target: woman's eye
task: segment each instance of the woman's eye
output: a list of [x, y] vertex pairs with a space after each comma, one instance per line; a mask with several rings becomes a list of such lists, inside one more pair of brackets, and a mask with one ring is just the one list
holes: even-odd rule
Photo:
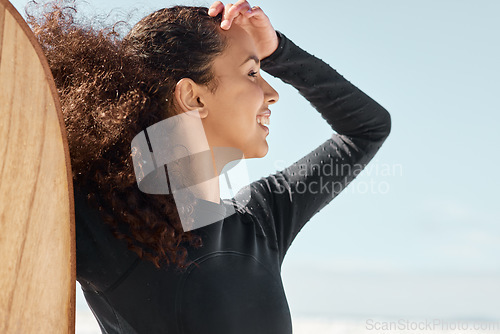
[[253, 71], [248, 74], [253, 77], [257, 77], [258, 72]]

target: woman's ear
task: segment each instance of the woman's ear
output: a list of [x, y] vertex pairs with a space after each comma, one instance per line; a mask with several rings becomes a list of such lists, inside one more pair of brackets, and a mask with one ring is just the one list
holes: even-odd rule
[[201, 118], [205, 118], [208, 114], [207, 106], [203, 102], [203, 95], [205, 92], [201, 86], [195, 83], [192, 79], [188, 78], [183, 78], [177, 82], [175, 89], [174, 95], [181, 112], [185, 112], [197, 109], [199, 113]]

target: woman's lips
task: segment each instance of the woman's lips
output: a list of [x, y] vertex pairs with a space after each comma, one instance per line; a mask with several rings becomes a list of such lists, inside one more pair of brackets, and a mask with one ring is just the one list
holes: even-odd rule
[[269, 132], [269, 128], [264, 125], [270, 125], [270, 119], [269, 114], [262, 114], [257, 116], [257, 122], [261, 128], [265, 130], [268, 134]]
[[269, 125], [270, 123], [270, 115], [266, 114], [262, 114], [257, 116], [257, 123], [264, 125]]
[[269, 134], [269, 128], [261, 124], [259, 124], [260, 127], [265, 131], [266, 131], [267, 134]]

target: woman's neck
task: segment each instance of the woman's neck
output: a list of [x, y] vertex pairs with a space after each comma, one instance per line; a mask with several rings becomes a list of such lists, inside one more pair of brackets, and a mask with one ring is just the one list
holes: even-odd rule
[[[195, 197], [220, 204], [220, 194], [219, 177], [226, 165], [230, 162], [244, 158], [242, 150], [231, 147], [225, 147], [211, 146], [205, 134], [204, 128], [197, 110], [193, 110], [169, 118], [158, 123], [158, 129], [152, 133], [162, 137], [161, 154], [161, 160], [167, 162], [170, 182], [174, 196], [176, 191], [186, 188], [193, 193]], [[156, 157], [158, 152], [154, 149]]]
[[230, 147], [210, 147], [210, 157], [207, 150], [204, 154], [198, 154], [192, 159], [189, 167], [190, 171], [195, 174], [193, 178], [190, 179], [190, 189], [198, 199], [199, 198], [220, 204], [220, 175], [229, 162], [243, 159], [243, 153], [238, 149]]

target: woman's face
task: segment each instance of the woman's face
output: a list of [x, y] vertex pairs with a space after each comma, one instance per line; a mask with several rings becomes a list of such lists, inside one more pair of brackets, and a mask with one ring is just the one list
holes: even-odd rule
[[217, 147], [233, 147], [241, 150], [245, 158], [256, 158], [265, 156], [268, 151], [268, 145], [266, 141], [268, 130], [257, 122], [257, 119], [262, 117], [262, 113], [266, 111], [269, 105], [278, 101], [279, 95], [261, 76], [256, 49], [252, 37], [242, 28], [235, 24], [227, 31], [221, 29], [221, 33], [228, 37], [228, 46], [223, 54], [215, 58], [213, 65], [213, 70], [218, 83], [218, 87], [215, 94], [204, 94], [204, 107], [207, 114], [202, 121], [209, 145]]

